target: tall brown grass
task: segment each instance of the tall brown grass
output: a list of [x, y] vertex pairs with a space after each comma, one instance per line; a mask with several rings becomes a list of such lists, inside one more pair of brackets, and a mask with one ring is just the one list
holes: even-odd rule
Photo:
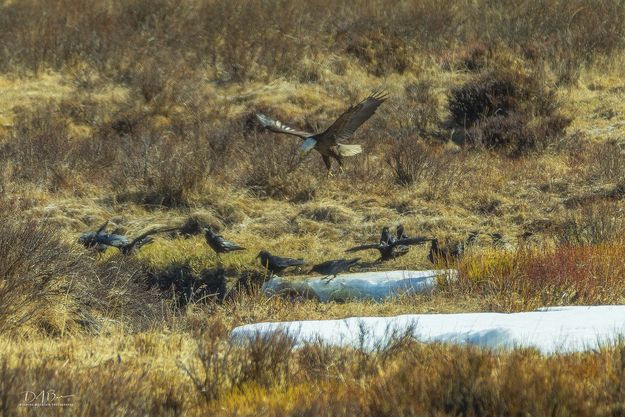
[[[36, 363], [26, 354], [19, 355], [10, 365], [6, 359], [0, 360], [0, 409], [7, 415], [20, 415], [25, 411], [17, 405], [24, 400], [24, 391], [38, 391], [40, 386], [53, 387], [57, 395], [70, 395], [68, 407], [56, 407], [55, 412], [65, 415], [251, 415], [262, 413], [277, 416], [328, 415], [335, 416], [438, 415], [489, 416], [542, 415], [611, 416], [619, 412], [623, 400], [624, 356], [622, 343], [616, 342], [591, 353], [560, 355], [546, 357], [531, 349], [508, 351], [491, 351], [468, 346], [423, 345], [407, 339], [370, 353], [315, 344], [296, 350], [284, 335], [261, 338], [244, 347], [228, 345], [218, 325], [209, 325], [210, 338], [203, 331], [195, 335], [198, 351], [175, 369], [148, 370], [140, 357], [112, 355], [109, 360], [89, 370], [71, 365], [58, 367], [53, 360]], [[169, 340], [161, 341], [144, 338], [144, 342], [156, 349], [166, 351]]]
[[[513, 311], [547, 305], [623, 302], [625, 292], [621, 212], [625, 170], [619, 140], [591, 142], [583, 130], [584, 116], [569, 125], [578, 108], [562, 101], [586, 69], [623, 56], [625, 8], [619, 0], [546, 0], [541, 2], [424, 0], [291, 1], [249, 2], [238, 0], [28, 0], [2, 2], [0, 9], [0, 86], [10, 85], [0, 119], [0, 345], [0, 411], [4, 416], [31, 412], [16, 405], [25, 391], [43, 386], [79, 396], [71, 407], [54, 410], [67, 415], [346, 415], [587, 416], [623, 414], [624, 349], [619, 342], [594, 352], [546, 357], [530, 349], [496, 352], [466, 347], [421, 344], [402, 336], [373, 352], [312, 344], [296, 350], [287, 334], [260, 338], [245, 347], [230, 344], [226, 334], [235, 325], [259, 321], [470, 309]], [[73, 242], [94, 216], [154, 220], [201, 211], [202, 224], [230, 228], [223, 234], [252, 249], [272, 245], [280, 255], [305, 254], [308, 261], [338, 255], [357, 238], [364, 241], [384, 223], [403, 221], [412, 234], [460, 235], [470, 230], [504, 230], [507, 237], [530, 229], [539, 245], [518, 243], [516, 252], [479, 247], [459, 262], [460, 279], [429, 295], [380, 304], [365, 303], [323, 304], [312, 300], [267, 298], [258, 289], [266, 274], [248, 252], [215, 260], [200, 235], [183, 241], [156, 242], [134, 258], [109, 253], [97, 258]], [[365, 152], [346, 161], [346, 173], [326, 181], [319, 156], [297, 157], [297, 140], [262, 131], [253, 123], [255, 110], [308, 129], [338, 113], [373, 85], [389, 87], [392, 97], [357, 133]], [[40, 91], [20, 91], [21, 83], [44, 78], [49, 71], [60, 75], [64, 94], [39, 101]], [[426, 250], [415, 248], [387, 268], [429, 267]], [[620, 80], [611, 89], [590, 94], [588, 101], [619, 97]]]
[[2, 281], [0, 288], [0, 329], [4, 333], [28, 334], [41, 332], [56, 335], [66, 332], [99, 332], [107, 321], [122, 319], [120, 323], [129, 329], [147, 328], [158, 318], [161, 305], [158, 295], [149, 287], [141, 266], [132, 260], [113, 257], [98, 265], [83, 251], [66, 243], [61, 230], [45, 220], [22, 220], [13, 212], [0, 214], [0, 274]]
[[541, 306], [579, 304], [603, 304], [618, 303], [625, 289], [620, 277], [625, 273], [619, 253], [623, 250], [623, 244], [620, 240], [594, 245], [582, 245], [560, 246], [556, 248], [522, 248], [516, 252], [507, 252], [487, 251], [470, 256], [460, 264], [462, 278], [458, 285], [449, 289], [452, 293], [477, 292], [491, 299], [503, 309], [529, 309]]

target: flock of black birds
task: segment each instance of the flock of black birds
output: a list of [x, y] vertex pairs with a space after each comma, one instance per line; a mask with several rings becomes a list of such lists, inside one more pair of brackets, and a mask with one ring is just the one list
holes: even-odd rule
[[[314, 148], [321, 154], [329, 175], [333, 158], [342, 169], [343, 157], [356, 155], [362, 151], [361, 145], [349, 145], [342, 142], [350, 138], [360, 126], [374, 114], [378, 107], [389, 97], [384, 91], [376, 90], [358, 104], [351, 106], [329, 127], [324, 132], [314, 133], [292, 128], [263, 114], [257, 113], [256, 118], [263, 128], [273, 132], [297, 136], [304, 140], [299, 150], [305, 154]], [[97, 231], [84, 233], [79, 239], [80, 243], [99, 252], [105, 251], [110, 247], [116, 247], [123, 255], [130, 255], [143, 246], [153, 241], [152, 235], [165, 232], [174, 232], [184, 236], [203, 233], [207, 243], [218, 255], [246, 249], [217, 234], [209, 227], [204, 227], [196, 222], [188, 222], [180, 227], [157, 228], [151, 229], [131, 240], [120, 234], [106, 232], [107, 220]], [[480, 233], [472, 232], [466, 241], [441, 247], [437, 238], [425, 237], [407, 237], [403, 225], [398, 225], [394, 236], [388, 227], [384, 227], [378, 242], [356, 246], [346, 250], [347, 253], [373, 249], [378, 251], [380, 256], [376, 262], [381, 262], [393, 259], [408, 253], [410, 246], [431, 242], [428, 258], [434, 264], [443, 262], [447, 265], [450, 260], [457, 259], [461, 256], [467, 247], [474, 243]], [[274, 274], [281, 273], [287, 268], [305, 265], [304, 260], [272, 255], [267, 250], [261, 250], [257, 257], [267, 272]], [[315, 272], [333, 278], [338, 274], [348, 270], [359, 263], [360, 258], [330, 260], [313, 266], [309, 272]], [[506, 244], [501, 234], [491, 234], [492, 239], [500, 245]]]
[[143, 233], [132, 240], [123, 235], [114, 233], [106, 233], [105, 230], [109, 222], [107, 221], [99, 227], [97, 231], [84, 233], [79, 237], [78, 241], [86, 247], [95, 250], [100, 253], [105, 251], [110, 247], [116, 247], [123, 255], [129, 255], [133, 253], [141, 247], [154, 241], [151, 235], [163, 232], [167, 232], [176, 230], [176, 228], [157, 228], [151, 229]]
[[[117, 233], [106, 233], [107, 221], [96, 230], [84, 233], [79, 237], [78, 242], [89, 248], [101, 253], [112, 247], [117, 248], [123, 255], [131, 255], [139, 249], [153, 241], [152, 235], [160, 233], [183, 230], [186, 235], [196, 234], [202, 232], [209, 247], [219, 255], [247, 249], [216, 233], [209, 227], [199, 227], [192, 231], [186, 230], [185, 226], [179, 227], [171, 227], [153, 228], [132, 239]], [[374, 249], [378, 251], [380, 256], [375, 263], [391, 260], [408, 253], [410, 246], [430, 242], [428, 257], [429, 261], [434, 264], [447, 264], [451, 261], [459, 259], [468, 247], [474, 244], [480, 233], [475, 231], [470, 233], [468, 238], [464, 241], [441, 247], [437, 238], [427, 237], [407, 237], [403, 225], [399, 224], [393, 236], [388, 226], [383, 228], [378, 242], [356, 246], [345, 250], [348, 253]], [[281, 273], [291, 267], [299, 267], [305, 265], [304, 259], [297, 259], [273, 255], [265, 250], [261, 250], [256, 257], [265, 270], [272, 275]], [[361, 258], [329, 260], [313, 266], [308, 273], [315, 272], [325, 276], [325, 279], [331, 279], [355, 266], [360, 262]], [[505, 241], [499, 232], [489, 235], [498, 246]]]

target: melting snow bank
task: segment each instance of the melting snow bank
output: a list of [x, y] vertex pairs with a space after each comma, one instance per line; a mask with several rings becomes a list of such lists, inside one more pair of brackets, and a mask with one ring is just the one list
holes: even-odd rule
[[625, 334], [625, 306], [579, 306], [544, 308], [537, 311], [507, 314], [501, 313], [423, 314], [388, 317], [364, 317], [339, 320], [303, 321], [252, 324], [238, 327], [231, 332], [231, 342], [244, 343], [277, 331], [286, 333], [294, 339], [296, 345], [314, 342], [335, 346], [348, 346], [372, 350], [387, 344], [396, 336], [409, 334], [418, 341], [469, 344], [492, 348], [532, 347], [546, 353], [583, 351], [597, 348], [618, 340]]
[[335, 278], [328, 280], [323, 277], [303, 278], [296, 278], [288, 280], [275, 276], [263, 285], [263, 291], [269, 295], [285, 293], [289, 294], [293, 293], [304, 296], [318, 299], [322, 301], [356, 299], [371, 299], [380, 301], [390, 297], [408, 294], [425, 293], [430, 292], [438, 286], [439, 280], [452, 280], [457, 278], [457, 270], [435, 270], [417, 271], [399, 270], [397, 271], [382, 271], [340, 274]]

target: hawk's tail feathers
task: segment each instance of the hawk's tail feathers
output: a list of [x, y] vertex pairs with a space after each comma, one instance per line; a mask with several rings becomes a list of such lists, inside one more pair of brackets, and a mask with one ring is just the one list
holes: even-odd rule
[[362, 146], [358, 144], [351, 145], [341, 144], [337, 144], [338, 151], [339, 155], [344, 157], [353, 156], [358, 154], [362, 152]]

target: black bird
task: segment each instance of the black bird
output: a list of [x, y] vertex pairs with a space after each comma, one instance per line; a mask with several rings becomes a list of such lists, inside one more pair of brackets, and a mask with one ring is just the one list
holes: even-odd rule
[[213, 232], [211, 228], [204, 228], [206, 241], [211, 248], [218, 254], [241, 250], [245, 250], [245, 248], [225, 239], [221, 236]]
[[382, 244], [386, 244], [390, 243], [392, 239], [389, 228], [387, 227], [383, 227], [379, 243]]
[[474, 244], [480, 232], [471, 231], [465, 242], [458, 242], [445, 246], [440, 246], [437, 238], [432, 238], [428, 259], [431, 263], [435, 264], [439, 261], [443, 261], [447, 264], [451, 260], [458, 260], [464, 253], [468, 247]]
[[83, 234], [78, 238], [78, 242], [82, 244], [89, 249], [93, 249], [99, 252], [103, 252], [111, 246], [117, 247], [128, 244], [130, 243], [127, 237], [117, 234], [109, 234], [105, 232], [106, 227], [109, 221], [105, 221], [95, 232], [87, 232]]
[[89, 232], [85, 233], [79, 237], [78, 241], [88, 248], [92, 248], [100, 252], [104, 252], [110, 247], [116, 247], [125, 255], [131, 254], [141, 247], [153, 241], [150, 235], [157, 233], [175, 230], [177, 228], [159, 228], [151, 229], [131, 241], [126, 236], [112, 233], [110, 234], [104, 231], [109, 222], [107, 221], [95, 232]]
[[261, 250], [257, 256], [260, 260], [261, 264], [266, 268], [272, 273], [280, 273], [289, 267], [293, 266], [297, 266], [304, 265], [304, 259], [296, 259], [276, 256], [272, 255], [266, 250]]
[[398, 240], [408, 238], [404, 231], [404, 226], [401, 224], [399, 224], [396, 229], [396, 236]]
[[101, 234], [108, 223], [108, 220], [104, 224], [99, 227], [97, 231], [93, 232], [88, 232], [81, 234], [77, 241], [84, 246], [89, 249], [93, 249], [99, 251], [99, 252], [103, 251], [98, 242], [98, 235]]
[[396, 238], [391, 235], [388, 227], [384, 227], [379, 241], [378, 243], [368, 244], [358, 246], [350, 248], [345, 252], [354, 252], [363, 250], [374, 249], [378, 250], [380, 254], [379, 262], [395, 258], [406, 254], [409, 250], [409, 245], [421, 244], [431, 240], [431, 238], [421, 237], [409, 238], [404, 234], [402, 225], [399, 225], [397, 232], [397, 236], [405, 236], [402, 238]]
[[128, 243], [119, 245], [110, 245], [115, 246], [125, 255], [129, 255], [135, 252], [140, 248], [145, 245], [153, 242], [151, 235], [158, 233], [170, 232], [179, 229], [172, 226], [172, 228], [154, 228], [149, 230], [138, 236]]
[[353, 266], [359, 262], [361, 258], [355, 258], [351, 259], [346, 259], [332, 260], [321, 263], [314, 266], [313, 267], [310, 272], [316, 272], [326, 276], [325, 278], [332, 276], [333, 279], [341, 272], [349, 270], [349, 268]]

